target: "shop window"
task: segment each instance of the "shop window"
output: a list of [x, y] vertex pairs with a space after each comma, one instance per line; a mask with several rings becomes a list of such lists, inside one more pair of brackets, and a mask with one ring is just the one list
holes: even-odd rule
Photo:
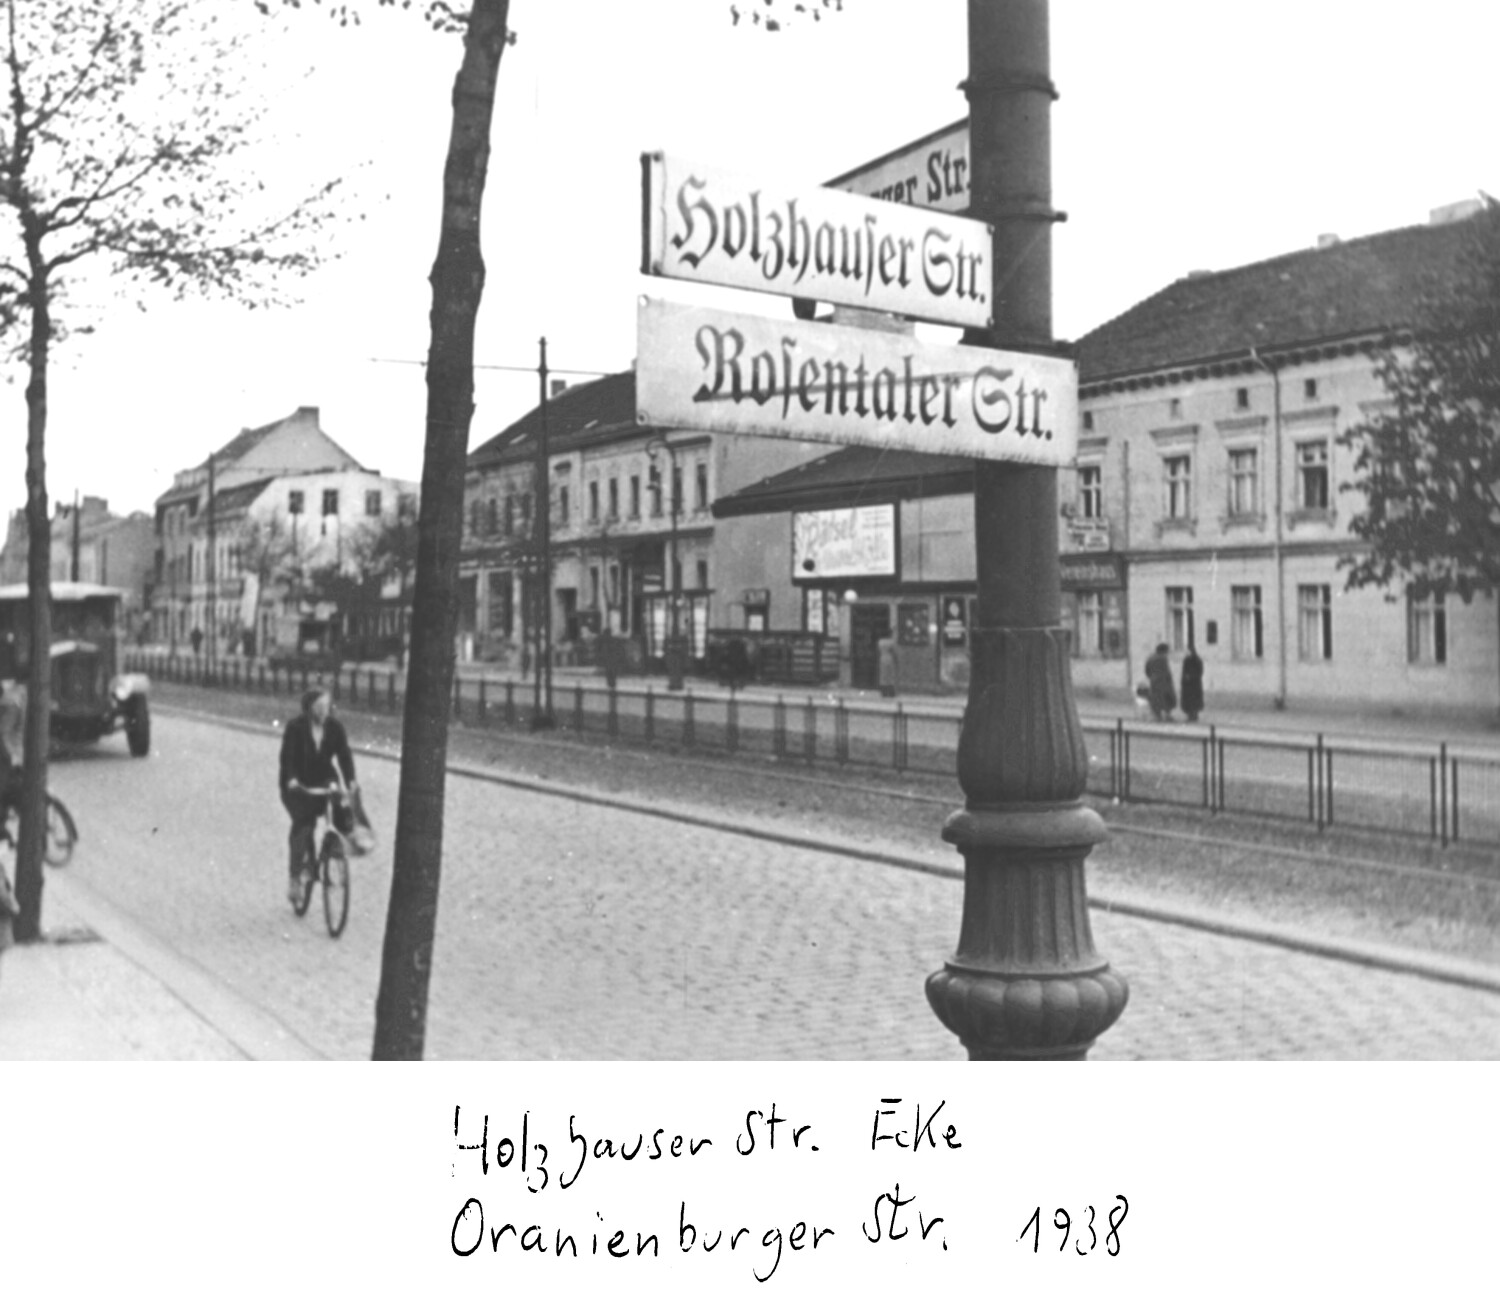
[[930, 606], [926, 603], [909, 602], [898, 604], [897, 611], [898, 640], [901, 645], [912, 646], [924, 646], [929, 644]]
[[1100, 657], [1105, 651], [1103, 595], [1097, 591], [1081, 591], [1076, 594], [1073, 631], [1074, 653], [1081, 657]]

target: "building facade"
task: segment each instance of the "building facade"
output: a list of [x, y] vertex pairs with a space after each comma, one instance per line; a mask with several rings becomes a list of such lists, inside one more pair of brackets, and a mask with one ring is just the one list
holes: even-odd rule
[[554, 392], [547, 406], [545, 455], [541, 452], [542, 416], [539, 406], [469, 455], [461, 571], [460, 656], [525, 669], [535, 656], [540, 543], [536, 518], [540, 468], [545, 468], [549, 581], [544, 590], [548, 631], [556, 663], [595, 662], [601, 637], [617, 637], [630, 667], [651, 667], [662, 658], [672, 627], [675, 595], [677, 630], [700, 665], [707, 657], [711, 631], [731, 624], [744, 605], [719, 585], [713, 501], [727, 489], [808, 459], [807, 444], [773, 442], [648, 427], [637, 422], [633, 371]]
[[[369, 536], [393, 519], [416, 514], [416, 484], [386, 477], [365, 467], [321, 430], [316, 407], [302, 407], [291, 416], [260, 428], [244, 430], [201, 465], [179, 473], [155, 506], [157, 580], [153, 600], [153, 637], [174, 647], [194, 643], [208, 654], [263, 654], [312, 642], [322, 647], [338, 636], [338, 604], [313, 593], [310, 580], [322, 569], [354, 574], [365, 564]], [[400, 617], [392, 615], [393, 635], [400, 635]]]

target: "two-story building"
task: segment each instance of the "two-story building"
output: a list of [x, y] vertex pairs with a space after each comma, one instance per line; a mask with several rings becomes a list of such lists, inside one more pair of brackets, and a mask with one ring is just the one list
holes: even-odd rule
[[545, 468], [550, 579], [545, 591], [550, 634], [559, 662], [588, 657], [593, 639], [603, 634], [625, 637], [636, 664], [660, 660], [672, 626], [673, 596], [678, 597], [677, 626], [697, 661], [705, 657], [710, 628], [731, 625], [748, 602], [725, 592], [716, 581], [713, 502], [724, 491], [808, 458], [809, 445], [649, 427], [638, 422], [633, 370], [553, 392], [547, 403], [545, 455], [541, 449], [543, 421], [540, 405], [469, 454], [461, 577], [460, 644], [474, 658], [521, 666], [531, 660], [535, 588], [540, 548], [536, 518], [540, 468]]
[[215, 654], [262, 652], [299, 643], [306, 625], [327, 625], [333, 616], [331, 605], [314, 597], [307, 587], [310, 576], [326, 565], [349, 572], [360, 566], [362, 539], [399, 515], [415, 516], [417, 486], [365, 467], [321, 430], [317, 407], [300, 407], [293, 415], [255, 429], [246, 429], [196, 467], [177, 473], [171, 488], [156, 501], [157, 581], [154, 591], [154, 633], [158, 641], [185, 645], [196, 631], [206, 650]]
[[[1424, 302], [1458, 287], [1480, 207], [1477, 202], [1436, 210], [1428, 224], [1346, 241], [1323, 237], [1315, 247], [1229, 271], [1189, 274], [1078, 341], [1082, 427], [1076, 466], [1060, 475], [1062, 616], [1073, 635], [1073, 681], [1080, 692], [1124, 696], [1141, 677], [1146, 656], [1164, 641], [1177, 661], [1193, 646], [1205, 659], [1208, 695], [1255, 703], [1340, 702], [1456, 710], [1490, 704], [1499, 654], [1494, 600], [1419, 599], [1346, 588], [1344, 559], [1362, 548], [1349, 529], [1358, 494], [1347, 490], [1356, 453], [1339, 438], [1388, 403], [1375, 370], [1377, 352], [1401, 341]], [[880, 639], [893, 638], [900, 687], [914, 690], [964, 686], [968, 601], [974, 589], [971, 465], [947, 458], [846, 448], [719, 500], [720, 540], [746, 587], [759, 585], [784, 620], [839, 633], [849, 682], [874, 687]], [[828, 576], [804, 544], [831, 535], [866, 541]]]

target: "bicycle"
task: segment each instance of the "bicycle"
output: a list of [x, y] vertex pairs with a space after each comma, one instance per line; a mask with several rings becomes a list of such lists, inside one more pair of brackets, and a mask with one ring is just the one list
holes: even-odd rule
[[338, 829], [332, 818], [332, 805], [349, 793], [337, 787], [300, 789], [303, 794], [324, 799], [324, 806], [317, 822], [324, 828], [321, 841], [315, 835], [309, 842], [299, 873], [299, 885], [292, 907], [299, 918], [305, 915], [311, 902], [313, 883], [322, 883], [325, 921], [330, 937], [339, 938], [347, 922], [350, 888], [347, 838]]
[[[43, 861], [51, 868], [62, 868], [69, 863], [78, 839], [77, 826], [69, 810], [60, 800], [49, 792], [46, 797], [46, 826], [44, 836]], [[9, 819], [13, 807], [6, 806], [0, 814], [0, 839], [9, 844], [14, 851], [17, 837], [10, 831]]]

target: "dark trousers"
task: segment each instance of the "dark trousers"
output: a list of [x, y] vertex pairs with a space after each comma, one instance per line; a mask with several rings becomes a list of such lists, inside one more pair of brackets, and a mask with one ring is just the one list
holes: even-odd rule
[[289, 877], [298, 877], [305, 862], [316, 863], [316, 853], [314, 842], [316, 824], [323, 811], [323, 800], [283, 792], [282, 801], [292, 821], [288, 836], [288, 867]]

